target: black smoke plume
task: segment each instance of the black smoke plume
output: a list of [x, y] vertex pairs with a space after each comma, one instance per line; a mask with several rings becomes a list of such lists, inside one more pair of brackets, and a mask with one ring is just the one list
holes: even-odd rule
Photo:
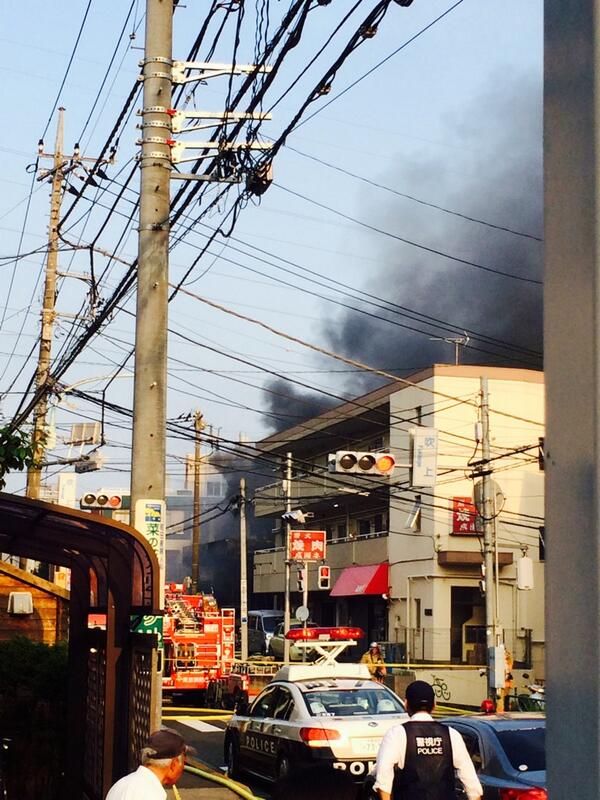
[[[472, 333], [468, 347], [460, 350], [460, 363], [542, 368], [542, 286], [489, 273], [365, 231], [381, 258], [381, 267], [362, 287], [371, 294], [454, 325], [455, 333], [363, 305], [375, 314], [383, 314], [400, 323], [422, 328], [426, 333], [418, 333], [346, 310], [332, 316], [323, 330], [326, 347], [336, 352], [400, 375], [436, 363], [454, 363], [454, 345], [429, 338], [461, 336], [463, 328], [504, 343], [490, 343]], [[506, 76], [496, 76], [494, 93], [484, 95], [449, 122], [443, 157], [406, 161], [398, 153], [398, 168], [386, 174], [373, 175], [374, 181], [461, 213], [542, 238], [542, 82], [520, 77], [506, 89]], [[424, 245], [503, 272], [540, 281], [542, 277], [542, 242], [456, 217], [388, 193], [358, 185], [358, 190], [370, 203], [357, 208], [354, 215], [368, 223]], [[308, 417], [330, 404], [317, 393], [299, 393], [289, 384], [284, 390], [292, 398], [281, 404], [275, 395], [265, 395], [270, 413], [294, 410]], [[360, 379], [340, 384], [340, 394], [354, 396], [382, 382], [365, 372]], [[365, 174], [365, 164], [352, 170]], [[283, 418], [277, 428], [289, 425]]]

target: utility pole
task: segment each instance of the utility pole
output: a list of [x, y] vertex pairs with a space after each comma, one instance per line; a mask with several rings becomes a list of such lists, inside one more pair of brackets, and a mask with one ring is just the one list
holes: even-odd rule
[[[289, 630], [291, 621], [290, 598], [290, 574], [291, 570], [290, 555], [290, 540], [291, 522], [286, 521], [285, 550], [285, 590], [284, 613], [284, 630], [285, 634]], [[286, 508], [287, 513], [291, 512], [292, 506], [291, 498], [292, 480], [292, 452], [286, 453], [286, 476], [285, 480]], [[284, 640], [284, 662], [289, 662], [290, 650], [290, 642], [286, 637]]]
[[[159, 562], [160, 605], [164, 607], [165, 496], [168, 263], [171, 165], [169, 144], [172, 77], [172, 32], [173, 0], [146, 0], [145, 57], [143, 61], [143, 90], [140, 199], [135, 354], [131, 486], [131, 523], [147, 537], [151, 528], [158, 530], [156, 551]], [[151, 728], [158, 729], [161, 723], [162, 693], [162, 673], [156, 653], [152, 665]]]
[[199, 563], [200, 547], [201, 525], [200, 519], [201, 509], [201, 434], [205, 426], [203, 422], [203, 415], [198, 409], [194, 416], [195, 442], [194, 465], [194, 489], [193, 512], [192, 555], [192, 594], [198, 593], [199, 575]]
[[240, 594], [241, 639], [241, 658], [242, 662], [246, 662], [248, 658], [248, 598], [247, 575], [247, 527], [246, 504], [246, 482], [244, 478], [240, 478], [240, 483]]
[[490, 437], [488, 379], [482, 375], [480, 385], [480, 406], [482, 434], [481, 439], [482, 461], [481, 467], [482, 489], [483, 544], [484, 548], [485, 615], [486, 626], [487, 680], [487, 694], [490, 699], [496, 699], [496, 690], [492, 685], [492, 655], [496, 646], [496, 609], [493, 596], [494, 578], [494, 563], [495, 531], [493, 485], [490, 466]]
[[[58, 228], [62, 198], [62, 187], [64, 178], [63, 169], [65, 165], [63, 154], [64, 122], [64, 108], [60, 106], [53, 158], [51, 202], [44, 290], [41, 317], [42, 321], [38, 359], [35, 381], [38, 390], [46, 386], [49, 375], [54, 326], [58, 256]], [[26, 497], [36, 499], [40, 497], [42, 462], [45, 446], [46, 419], [48, 407], [47, 393], [43, 392], [34, 410], [32, 439], [34, 454], [34, 465], [27, 469]]]

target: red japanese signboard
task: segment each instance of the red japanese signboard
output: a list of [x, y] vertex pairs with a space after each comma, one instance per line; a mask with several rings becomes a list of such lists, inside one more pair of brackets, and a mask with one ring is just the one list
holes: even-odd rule
[[294, 560], [309, 561], [321, 560], [325, 558], [326, 548], [326, 531], [298, 530], [290, 530], [289, 551], [288, 557]]
[[476, 523], [477, 511], [471, 497], [452, 497], [452, 533], [465, 535], [477, 533]]

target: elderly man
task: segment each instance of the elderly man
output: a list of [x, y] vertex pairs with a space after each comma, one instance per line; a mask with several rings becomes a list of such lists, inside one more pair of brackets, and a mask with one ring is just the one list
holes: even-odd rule
[[134, 772], [122, 778], [113, 785], [106, 796], [106, 800], [164, 800], [167, 796], [164, 786], [170, 786], [176, 783], [182, 775], [185, 762], [185, 756], [189, 749], [181, 735], [172, 729], [164, 728], [151, 734], [145, 746], [141, 752], [141, 766]]

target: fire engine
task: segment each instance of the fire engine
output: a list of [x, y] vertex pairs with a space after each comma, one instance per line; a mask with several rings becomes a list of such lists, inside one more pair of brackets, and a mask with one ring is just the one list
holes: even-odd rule
[[183, 584], [170, 583], [165, 588], [165, 610], [163, 626], [164, 657], [163, 674], [163, 689], [166, 693], [195, 691], [206, 693], [212, 682], [219, 681], [231, 672], [235, 661], [235, 609], [220, 609], [214, 596], [210, 594], [186, 594]]

